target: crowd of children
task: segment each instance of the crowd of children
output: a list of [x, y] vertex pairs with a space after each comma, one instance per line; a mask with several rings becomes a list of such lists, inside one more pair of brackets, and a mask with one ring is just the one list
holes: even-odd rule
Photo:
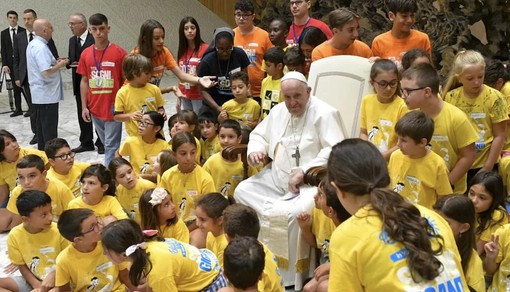
[[[127, 81], [120, 87], [106, 114], [92, 87], [83, 118], [105, 120], [102, 138], [106, 137], [107, 165], [78, 162], [67, 141], [59, 137], [47, 142], [43, 151], [21, 147], [12, 133], [0, 128], [0, 231], [8, 231], [8, 255], [12, 270], [18, 269], [22, 276], [0, 278], [0, 291], [147, 291], [284, 291], [280, 268], [287, 269], [259, 239], [259, 213], [247, 206], [235, 203], [233, 193], [239, 183], [259, 170], [247, 165], [238, 151], [249, 141], [249, 134], [274, 106], [293, 97], [282, 94], [280, 84], [285, 72], [298, 71], [306, 75], [312, 63], [336, 55], [352, 55], [372, 59], [369, 81], [376, 93], [365, 96], [360, 104], [360, 139], [347, 139], [333, 147], [327, 167], [327, 175], [318, 185], [314, 208], [296, 216], [302, 238], [317, 250], [316, 266], [303, 291], [386, 291], [411, 288], [463, 291], [502, 291], [510, 289], [510, 216], [505, 205], [510, 183], [510, 126], [510, 74], [501, 61], [485, 59], [478, 51], [462, 50], [455, 57], [450, 75], [444, 86], [431, 62], [429, 36], [412, 28], [418, 7], [415, 0], [387, 0], [392, 29], [376, 37], [370, 47], [358, 40], [359, 16], [344, 7], [333, 11], [328, 16], [329, 26], [307, 15], [311, 0], [290, 0], [293, 24], [277, 18], [270, 22], [268, 33], [254, 25], [255, 9], [251, 0], [239, 0], [235, 6], [236, 29], [218, 28], [210, 47], [201, 39], [199, 23], [192, 17], [184, 17], [179, 26], [179, 48], [176, 62], [164, 42], [165, 30], [159, 22], [148, 19], [142, 26], [137, 46], [130, 55], [116, 54], [116, 63], [122, 55], [122, 73]], [[158, 88], [165, 68], [172, 71], [182, 82], [178, 87]], [[167, 118], [163, 93], [174, 92], [178, 99], [177, 113]], [[107, 133], [115, 121], [122, 122], [128, 135], [122, 144]], [[111, 46], [107, 37], [98, 43], [104, 51]], [[96, 25], [108, 25], [101, 17], [95, 17]], [[100, 81], [92, 80], [86, 84], [100, 86]], [[79, 70], [87, 74], [85, 60]], [[163, 130], [168, 118], [168, 134]]]

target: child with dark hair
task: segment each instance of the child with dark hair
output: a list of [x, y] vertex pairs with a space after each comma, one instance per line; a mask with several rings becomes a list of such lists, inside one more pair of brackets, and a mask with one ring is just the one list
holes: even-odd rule
[[[180, 132], [188, 132], [192, 134], [195, 140], [196, 147], [195, 160], [197, 164], [200, 164], [201, 149], [201, 145], [198, 137], [200, 137], [200, 130], [198, 121], [198, 117], [196, 113], [190, 110], [181, 110], [177, 115], [177, 121], [174, 125], [175, 133], [176, 134]], [[173, 145], [172, 139], [168, 144]], [[172, 128], [169, 127], [171, 133], [172, 135]]]
[[423, 112], [419, 111], [410, 111], [397, 122], [395, 130], [398, 136], [398, 140], [397, 145], [399, 149], [391, 154], [388, 165], [388, 169], [391, 179], [391, 188], [398, 193], [408, 201], [414, 204], [419, 204], [428, 208], [432, 208], [439, 196], [451, 194], [452, 188], [448, 178], [448, 170], [442, 158], [434, 152], [427, 148], [434, 131], [434, 121]]
[[286, 39], [289, 32], [289, 26], [286, 21], [282, 18], [274, 18], [274, 19], [270, 21], [268, 29], [269, 35], [270, 40], [273, 45], [282, 49], [286, 50], [290, 45], [287, 44]]
[[289, 72], [294, 71], [300, 72], [301, 73], [306, 76], [307, 75], [305, 71], [306, 63], [305, 57], [303, 53], [298, 46], [294, 46], [290, 48], [285, 52], [285, 53], [283, 61]]
[[279, 47], [275, 47], [268, 50], [264, 55], [264, 60], [266, 68], [267, 77], [263, 78], [260, 97], [261, 101], [261, 111], [260, 118], [261, 120], [267, 116], [269, 112], [276, 104], [281, 103], [284, 99], [281, 93], [281, 79], [284, 74], [284, 57], [285, 53], [283, 49]]
[[200, 126], [200, 130], [202, 139], [200, 140], [201, 148], [201, 158], [202, 166], [212, 155], [221, 151], [221, 146], [219, 142], [218, 133], [218, 128], [219, 124], [217, 118], [210, 112], [203, 112], [198, 118], [198, 122]]
[[101, 218], [94, 215], [93, 210], [82, 208], [63, 211], [62, 215], [62, 219], [58, 224], [58, 229], [61, 235], [71, 243], [70, 245], [59, 254], [56, 260], [56, 269], [55, 286], [61, 291], [71, 291], [71, 286], [74, 291], [123, 291], [127, 288], [131, 291], [136, 291], [137, 287], [132, 285], [128, 277], [128, 264], [111, 262], [108, 258], [100, 243], [103, 226], [103, 222]]
[[176, 161], [175, 155], [172, 150], [168, 149], [165, 149], [160, 152], [155, 159], [153, 163], [153, 178], [156, 177], [156, 179], [155, 180], [151, 179], [151, 181], [157, 184], [159, 184], [161, 180], [161, 177], [164, 172], [177, 164], [177, 159]]
[[424, 49], [420, 48], [413, 48], [405, 53], [402, 57], [401, 66], [402, 64], [402, 70], [404, 71], [418, 64], [425, 63], [432, 65], [432, 62], [430, 58], [430, 54], [425, 51]]
[[90, 165], [90, 163], [78, 162], [74, 161], [75, 154], [71, 149], [66, 140], [61, 138], [56, 138], [47, 142], [44, 149], [49, 161], [51, 168], [47, 171], [47, 176], [61, 181], [70, 189], [75, 197], [79, 196], [80, 186], [80, 181], [79, 179], [84, 170]]
[[328, 40], [328, 39], [322, 30], [316, 27], [312, 26], [307, 26], [309, 27], [304, 28], [299, 39], [298, 45], [300, 49], [305, 57], [305, 72], [308, 74], [312, 60], [312, 53], [315, 48], [323, 43]]
[[44, 289], [51, 291], [55, 286], [55, 261], [59, 253], [69, 244], [58, 232], [56, 224], [52, 222], [53, 217], [52, 212], [52, 200], [47, 194], [41, 191], [33, 190], [23, 191], [16, 201], [16, 204], [23, 223], [13, 228], [9, 233], [7, 240], [7, 252], [10, 261], [19, 268], [22, 276], [13, 276], [5, 278], [0, 278], [0, 288], [10, 291], [31, 291], [34, 289]]
[[225, 102], [222, 106], [222, 110], [218, 116], [218, 120], [220, 123], [227, 119], [232, 119], [238, 121], [243, 126], [247, 126], [252, 129], [255, 128], [258, 122], [260, 114], [260, 107], [259, 103], [250, 97], [250, 89], [251, 87], [247, 73], [241, 71], [232, 74], [230, 77], [231, 87], [234, 99]]

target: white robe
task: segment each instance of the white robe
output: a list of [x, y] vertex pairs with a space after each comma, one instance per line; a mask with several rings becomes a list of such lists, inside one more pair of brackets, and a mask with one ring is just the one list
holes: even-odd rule
[[300, 187], [300, 196], [288, 192], [289, 171], [297, 167], [295, 158], [291, 156], [295, 151], [298, 143], [300, 156], [299, 167], [304, 172], [314, 166], [326, 166], [332, 146], [344, 139], [341, 129], [340, 114], [336, 109], [315, 97], [311, 96], [305, 112], [301, 117], [294, 117], [291, 123], [291, 116], [284, 102], [276, 105], [269, 114], [251, 133], [248, 148], [248, 154], [260, 151], [266, 152], [273, 162], [269, 164], [258, 174], [240, 183], [234, 192], [237, 202], [253, 207], [257, 212], [261, 221], [261, 231], [259, 237], [277, 257], [288, 261], [288, 269], [281, 269], [285, 286], [294, 285], [296, 290], [301, 289], [303, 280], [313, 271], [313, 265], [306, 268], [302, 267], [297, 272], [296, 263], [300, 260], [313, 259], [310, 247], [299, 234], [299, 227], [295, 218], [300, 213], [306, 211], [311, 212], [316, 188], [305, 185]]

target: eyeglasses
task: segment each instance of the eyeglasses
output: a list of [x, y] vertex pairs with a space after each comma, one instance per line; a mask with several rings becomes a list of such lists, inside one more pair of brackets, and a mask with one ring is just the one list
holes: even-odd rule
[[69, 158], [73, 158], [75, 157], [75, 153], [74, 152], [71, 152], [67, 153], [61, 155], [53, 157], [57, 159], [65, 160]]
[[374, 80], [373, 82], [379, 86], [380, 88], [384, 89], [388, 87], [389, 85], [392, 88], [394, 88], [398, 86], [399, 82], [398, 80], [393, 80], [389, 82], [385, 81], [379, 81], [379, 82]]
[[426, 88], [428, 87], [419, 87], [421, 88], [410, 89], [406, 88], [402, 88], [402, 92], [403, 96], [409, 96], [412, 92], [425, 89]]
[[88, 231], [84, 232], [81, 233], [81, 236], [84, 236], [89, 233], [94, 232], [98, 232], [100, 231], [102, 226], [103, 226], [102, 218], [98, 216], [96, 216], [96, 223], [94, 223]]
[[139, 126], [148, 127], [150, 125], [154, 126], [156, 124], [148, 122], [143, 120], [139, 120], [138, 123]]
[[299, 6], [305, 2], [304, 0], [299, 0], [295, 1], [290, 1], [290, 6], [297, 5], [295, 6]]
[[231, 47], [227, 49], [220, 48], [216, 48], [216, 51], [219, 52], [227, 53], [232, 51], [233, 49], [233, 47]]
[[246, 14], [240, 13], [236, 13], [234, 14], [235, 18], [239, 19], [243, 18], [241, 19], [246, 19], [252, 16], [254, 14], [252, 13]]
[[69, 22], [68, 25], [70, 27], [76, 26], [77, 25], [82, 23], [84, 22], [76, 22], [72, 23], [74, 22]]

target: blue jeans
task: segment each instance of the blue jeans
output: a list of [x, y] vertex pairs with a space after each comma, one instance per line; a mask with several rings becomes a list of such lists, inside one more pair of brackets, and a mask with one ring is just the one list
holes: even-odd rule
[[120, 146], [121, 139], [122, 133], [122, 123], [114, 121], [106, 121], [99, 118], [91, 114], [91, 118], [94, 126], [100, 138], [104, 145], [105, 151], [105, 156], [104, 160], [105, 166], [108, 166], [110, 162], [115, 156], [115, 152]]

